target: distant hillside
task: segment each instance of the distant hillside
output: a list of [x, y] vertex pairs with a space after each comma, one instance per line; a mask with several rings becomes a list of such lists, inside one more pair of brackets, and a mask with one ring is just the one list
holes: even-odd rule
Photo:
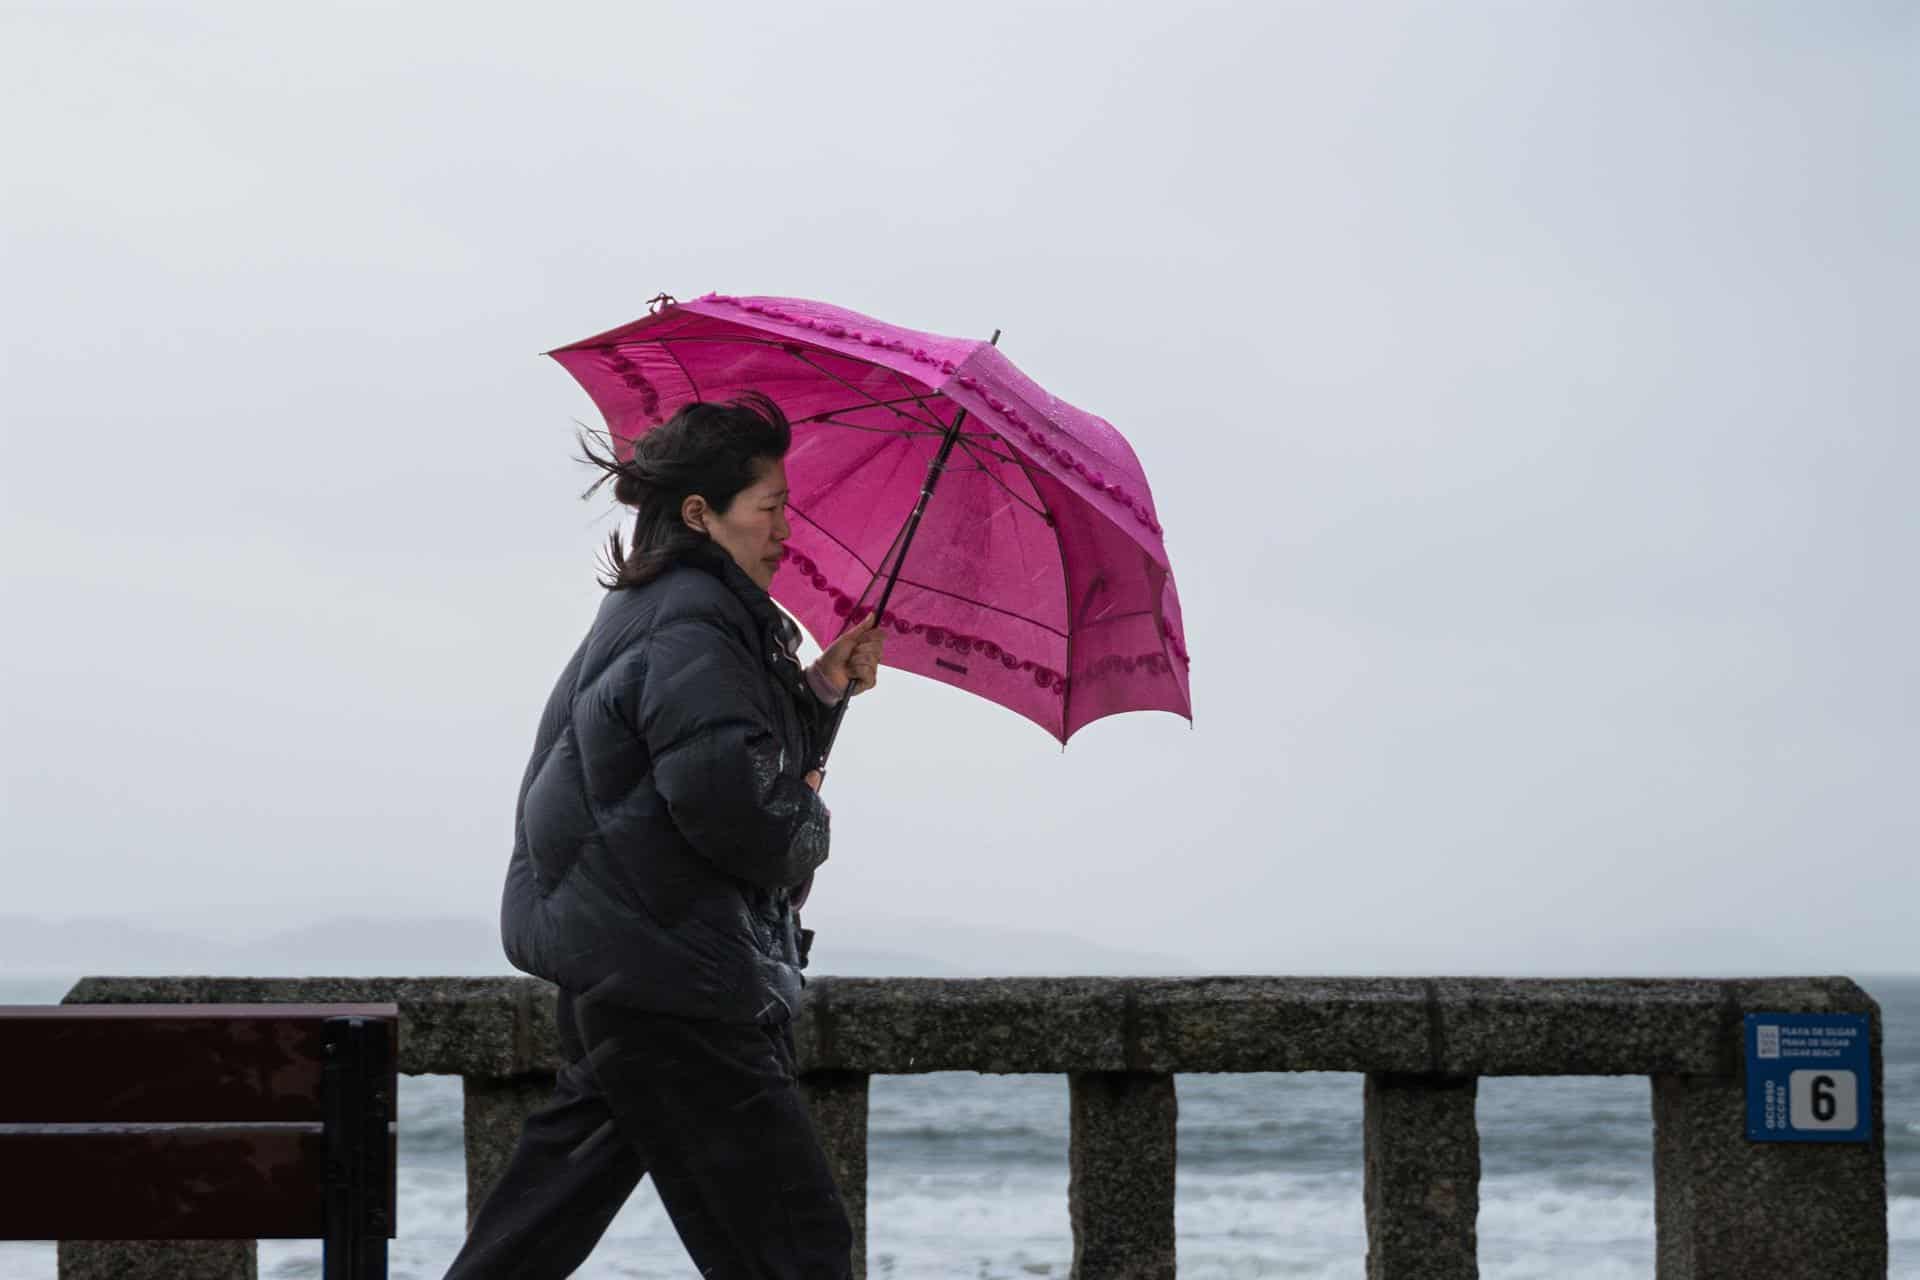
[[[1000, 928], [945, 919], [895, 917], [878, 920], [855, 920], [822, 926], [812, 955], [821, 972], [881, 976], [1165, 976], [1194, 971], [1189, 963], [1173, 956], [1049, 931]], [[868, 968], [869, 963], [889, 957], [919, 959], [938, 968], [900, 969]]]
[[49, 920], [9, 914], [0, 918], [0, 971], [11, 975], [107, 973], [140, 974], [220, 973], [226, 947], [188, 932], [173, 931], [112, 919]]
[[[502, 952], [494, 920], [452, 918], [330, 919], [241, 941], [210, 940], [191, 931], [96, 918], [56, 920], [0, 915], [0, 973], [12, 976], [55, 975], [413, 976], [513, 974]], [[889, 920], [842, 923], [819, 934], [810, 973], [855, 976], [965, 976], [1167, 974], [1186, 971], [1178, 960], [1044, 932], [965, 927], [949, 921]]]

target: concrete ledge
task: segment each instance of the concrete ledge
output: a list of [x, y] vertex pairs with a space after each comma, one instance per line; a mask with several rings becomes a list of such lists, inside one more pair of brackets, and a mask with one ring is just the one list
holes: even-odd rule
[[1131, 996], [1134, 1016], [1128, 1051], [1134, 1068], [1163, 1072], [1370, 1071], [1420, 1071], [1429, 1069], [1431, 1016], [1427, 983], [1400, 979], [1242, 978], [1119, 980]]
[[1731, 1068], [1722, 1039], [1728, 993], [1723, 983], [1694, 980], [1548, 980], [1438, 979], [1431, 984], [1438, 1025], [1438, 1073], [1449, 1076], [1570, 1074], [1589, 1075], [1635, 1075], [1671, 1072], [1710, 1074]]
[[820, 979], [809, 987], [803, 1012], [802, 1061], [835, 1069], [894, 1074], [940, 1070], [1077, 1072], [1123, 1070], [1171, 1073], [1293, 1071], [1393, 1072], [1444, 1076], [1730, 1074], [1735, 1068], [1738, 1017], [1747, 1009], [1870, 1012], [1876, 1007], [1863, 990], [1846, 978], [1719, 981], [1680, 979], [1581, 979], [1559, 980], [1225, 977], [1170, 979], [1002, 979], [948, 980]]
[[826, 978], [809, 983], [795, 1041], [803, 1068], [894, 1074], [963, 1070], [997, 1073], [1125, 1070], [1125, 994], [1119, 981], [1100, 979], [943, 980]]
[[[1443, 1075], [1733, 1075], [1740, 1017], [1748, 1010], [1875, 1013], [1871, 997], [1846, 978], [1710, 979], [1217, 978], [817, 979], [808, 987], [796, 1033], [801, 1069], [890, 1074], [959, 1070], [993, 1073], [1350, 1071]], [[400, 1071], [506, 1078], [559, 1069], [552, 986], [532, 978], [95, 978], [83, 979], [65, 998], [70, 1003], [313, 1001], [393, 1001], [401, 1008]]]

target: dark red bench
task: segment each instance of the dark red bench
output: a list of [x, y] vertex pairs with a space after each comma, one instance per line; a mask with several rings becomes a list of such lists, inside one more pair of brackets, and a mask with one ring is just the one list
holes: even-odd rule
[[0, 1239], [91, 1241], [322, 1238], [325, 1280], [372, 1280], [386, 1275], [387, 1240], [395, 1233], [397, 1005], [106, 1004], [0, 1007]]

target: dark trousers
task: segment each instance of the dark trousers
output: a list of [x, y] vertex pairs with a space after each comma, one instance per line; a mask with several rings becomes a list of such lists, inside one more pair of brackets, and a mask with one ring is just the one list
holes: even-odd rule
[[642, 1014], [562, 991], [558, 1005], [558, 1031], [568, 1064], [559, 1074], [552, 1099], [528, 1117], [505, 1172], [481, 1207], [446, 1280], [560, 1280], [584, 1262], [642, 1176], [651, 1174], [666, 1211], [702, 1277], [718, 1280], [849, 1280], [852, 1230], [799, 1092], [790, 1029], [732, 1025]]

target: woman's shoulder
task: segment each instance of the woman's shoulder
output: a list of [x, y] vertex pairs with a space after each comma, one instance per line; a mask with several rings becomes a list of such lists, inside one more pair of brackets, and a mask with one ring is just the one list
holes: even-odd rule
[[584, 688], [613, 673], [625, 672], [635, 663], [645, 663], [653, 649], [651, 639], [670, 627], [677, 631], [683, 624], [703, 622], [748, 640], [740, 619], [733, 617], [727, 602], [698, 580], [706, 575], [675, 567], [643, 585], [609, 590], [584, 642], [585, 659], [580, 684]]
[[745, 608], [726, 585], [704, 570], [691, 565], [679, 564], [666, 567], [658, 576], [639, 586], [613, 589], [601, 611], [602, 624], [626, 630], [650, 630], [685, 621], [716, 621], [751, 630], [751, 621]]
[[710, 572], [690, 564], [678, 564], [669, 567], [650, 585], [655, 591], [657, 621], [664, 622], [689, 617], [721, 615], [731, 618], [746, 615], [744, 607], [727, 585]]

